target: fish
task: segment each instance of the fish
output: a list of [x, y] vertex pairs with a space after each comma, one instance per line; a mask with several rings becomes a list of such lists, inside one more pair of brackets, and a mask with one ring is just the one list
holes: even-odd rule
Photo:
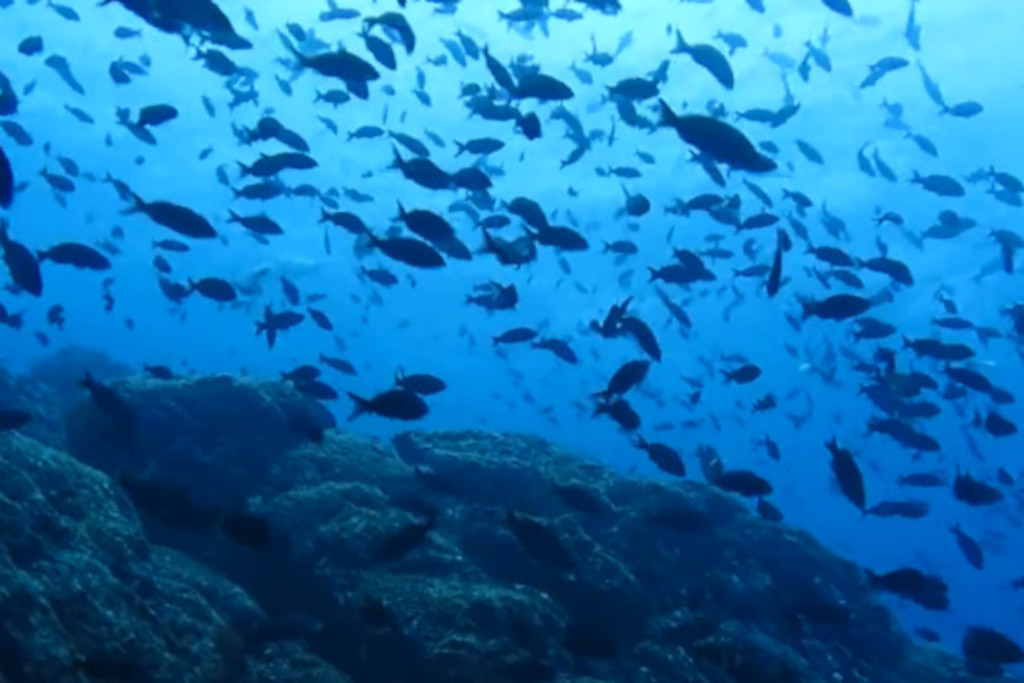
[[767, 480], [751, 471], [738, 469], [739, 470], [724, 470], [713, 477], [709, 482], [714, 486], [728, 492], [737, 494], [744, 497], [751, 497], [760, 498], [769, 495], [773, 492], [773, 487]]
[[442, 392], [447, 389], [447, 384], [441, 379], [433, 375], [427, 374], [406, 374], [401, 370], [396, 374], [395, 383], [397, 387], [413, 392], [421, 396], [431, 396]]
[[147, 202], [137, 195], [130, 193], [133, 205], [126, 213], [142, 213], [158, 224], [186, 237], [197, 239], [211, 239], [217, 237], [217, 233], [209, 221], [188, 207], [166, 201]]
[[660, 470], [670, 475], [680, 477], [686, 477], [686, 469], [681, 457], [677, 451], [666, 444], [655, 442], [648, 442], [638, 435], [634, 443], [636, 447], [644, 451], [651, 462]]
[[970, 506], [985, 506], [994, 504], [1004, 500], [1004, 496], [1001, 491], [983, 481], [977, 479], [968, 474], [958, 472], [954, 480], [953, 489], [954, 498]]
[[963, 531], [959, 525], [955, 524], [949, 528], [955, 538], [960, 551], [971, 566], [978, 570], [984, 569], [984, 555], [981, 547], [976, 540]]
[[870, 571], [867, 572], [869, 583], [877, 589], [885, 591], [916, 603], [927, 610], [940, 611], [946, 610], [950, 604], [950, 600], [948, 596], [948, 585], [938, 576], [926, 574], [916, 569], [910, 568], [903, 568], [894, 570], [884, 574], [876, 574]]
[[974, 660], [1002, 665], [1007, 664], [1015, 664], [1024, 661], [1024, 649], [1008, 637], [992, 628], [970, 625], [965, 631], [961, 644], [961, 651], [969, 663]]
[[234, 286], [222, 278], [216, 277], [207, 277], [196, 280], [188, 280], [188, 292], [197, 292], [201, 295], [207, 298], [220, 303], [228, 303], [237, 299], [238, 295]]
[[815, 317], [827, 320], [840, 321], [859, 316], [868, 311], [872, 306], [871, 300], [856, 295], [848, 294], [838, 294], [819, 300], [808, 299], [801, 301], [804, 319]]
[[748, 363], [732, 370], [723, 371], [725, 383], [747, 384], [756, 380], [761, 376], [762, 372], [760, 368], [756, 365]]
[[37, 252], [37, 262], [42, 263], [48, 261], [59, 264], [72, 266], [77, 268], [98, 271], [103, 271], [111, 268], [111, 261], [99, 251], [87, 245], [75, 242], [65, 242]]
[[717, 161], [737, 170], [744, 170], [755, 173], [765, 173], [777, 169], [777, 164], [772, 159], [760, 153], [743, 133], [726, 123], [714, 118], [700, 115], [676, 115], [664, 100], [659, 100], [661, 108], [661, 127], [672, 127], [681, 139]]
[[15, 408], [0, 408], [0, 433], [8, 431], [20, 430], [32, 421], [32, 415], [27, 411]]
[[401, 388], [388, 390], [368, 398], [361, 397], [349, 391], [349, 398], [354, 402], [354, 409], [347, 420], [352, 421], [364, 414], [371, 414], [390, 419], [405, 421], [414, 421], [424, 418], [429, 411], [428, 406], [416, 392]]
[[0, 218], [0, 250], [3, 254], [3, 260], [14, 283], [19, 289], [35, 297], [41, 297], [43, 289], [43, 281], [38, 261], [29, 249], [24, 245], [12, 239], [9, 235], [9, 224], [6, 219]]
[[86, 371], [79, 384], [88, 391], [93, 403], [99, 411], [106, 417], [110, 424], [123, 433], [130, 435], [135, 430], [135, 412], [130, 403], [114, 388], [93, 378], [90, 372]]
[[832, 457], [831, 467], [843, 495], [860, 511], [864, 512], [866, 504], [866, 496], [863, 476], [851, 452], [839, 446], [838, 441], [834, 438], [825, 444]]
[[15, 187], [15, 179], [11, 163], [2, 146], [0, 146], [0, 207], [6, 210], [11, 208], [13, 203]]

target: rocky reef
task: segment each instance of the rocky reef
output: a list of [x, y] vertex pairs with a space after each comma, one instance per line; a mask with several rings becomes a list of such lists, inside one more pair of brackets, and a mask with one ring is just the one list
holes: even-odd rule
[[388, 444], [339, 431], [322, 407], [282, 384], [211, 377], [176, 381], [125, 379], [109, 385], [130, 407], [134, 419], [128, 436], [86, 393], [65, 417], [52, 413], [63, 403], [22, 382], [0, 381], [0, 403], [32, 402], [37, 419], [25, 430], [0, 432], [0, 673], [13, 682], [139, 681], [423, 683], [700, 683], [971, 682], [958, 657], [911, 642], [879, 602], [859, 568], [827, 552], [809, 536], [751, 514], [742, 502], [706, 485], [626, 479], [533, 437], [486, 433], [403, 433]]

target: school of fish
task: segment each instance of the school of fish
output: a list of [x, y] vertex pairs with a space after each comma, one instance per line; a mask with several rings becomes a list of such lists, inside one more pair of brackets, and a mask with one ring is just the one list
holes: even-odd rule
[[[972, 569], [984, 573], [988, 556], [979, 519], [1016, 533], [1021, 524], [1020, 469], [987, 453], [1019, 447], [1017, 390], [1024, 360], [1024, 293], [1017, 256], [1024, 246], [1021, 232], [963, 209], [965, 198], [1010, 212], [1024, 205], [1024, 181], [982, 159], [972, 169], [944, 164], [938, 145], [906, 113], [983, 137], [986, 106], [945, 93], [921, 57], [929, 0], [899, 0], [908, 12], [900, 44], [855, 64], [832, 62], [833, 31], [877, 32], [853, 0], [806, 2], [822, 30], [788, 51], [729, 30], [715, 19], [726, 0], [673, 0], [690, 23], [667, 16], [663, 33], [640, 35], [621, 25], [617, 45], [561, 43], [558, 60], [508, 50], [505, 32], [538, 44], [595, 21], [610, 27], [636, 0], [523, 0], [495, 3], [488, 31], [463, 27], [460, 0], [326, 1], [309, 24], [263, 25], [258, 8], [239, 10], [233, 20], [211, 0], [106, 0], [97, 7], [80, 3], [0, 0], [0, 14], [31, 11], [39, 31], [7, 38], [0, 68], [0, 241], [6, 276], [0, 306], [4, 346], [74, 342], [64, 325], [115, 316], [147, 345], [134, 320], [157, 310], [182, 331], [197, 327], [195, 312], [217, 310], [224, 326], [243, 327], [271, 353], [304, 357], [281, 374], [298, 391], [356, 418], [409, 422], [427, 419], [438, 396], [474, 378], [405, 371], [402, 357], [351, 357], [345, 350], [353, 333], [399, 340], [422, 355], [485, 358], [506, 380], [478, 397], [584, 430], [601, 421], [666, 477], [691, 477], [694, 463], [708, 483], [750, 500], [758, 515], [781, 522], [789, 501], [775, 494], [808, 457], [828, 464], [831, 486], [853, 516], [923, 520], [939, 505], [994, 512], [949, 526], [948, 538]], [[813, 115], [816, 91], [828, 87], [880, 113], [875, 139], [857, 140], [850, 158], [833, 158], [819, 148], [831, 135]], [[948, 585], [938, 574], [907, 565], [868, 573], [873, 586], [930, 610], [949, 608]], [[991, 673], [1024, 660], [1013, 638], [983, 624], [967, 627], [960, 649], [976, 671]], [[837, 166], [879, 198], [872, 220], [842, 218], [813, 178]], [[918, 267], [924, 253], [949, 247], [984, 254], [968, 294]], [[302, 258], [360, 285], [357, 293], [274, 268], [278, 245], [301, 236]], [[34, 117], [36, 99], [46, 98], [93, 152], [65, 155]], [[109, 37], [122, 56], [96, 68], [94, 55], [63, 54], [59, 35], [72, 29]], [[87, 376], [82, 385], [117, 426], [133, 430], [131, 407], [113, 387]], [[769, 68], [778, 99], [740, 108], [734, 95], [767, 86], [745, 82], [754, 63]], [[767, 0], [744, 0], [728, 10], [761, 15], [777, 41], [785, 36], [788, 18]], [[190, 361], [185, 347], [179, 357], [152, 358], [141, 370], [156, 380], [175, 380]], [[42, 241], [33, 229], [43, 201], [66, 220], [59, 239]], [[404, 289], [423, 325], [414, 332], [383, 314]], [[55, 297], [52, 278], [100, 288], [89, 305]], [[23, 406], [0, 406], [0, 431], [19, 430], [32, 418]], [[735, 457], [715, 440], [738, 429], [759, 459]], [[150, 40], [175, 41], [179, 63], [160, 66], [147, 53]], [[86, 73], [101, 72], [124, 101], [91, 97]], [[925, 214], [884, 205], [894, 190], [927, 199]], [[219, 127], [217, 141], [186, 138], [190, 116]], [[430, 335], [455, 325], [465, 348], [431, 348]], [[368, 366], [390, 378], [368, 393], [352, 387]], [[822, 397], [841, 395], [869, 417], [859, 423]], [[117, 151], [131, 158], [132, 174], [113, 171], [104, 159]], [[244, 277], [221, 265], [229, 252], [251, 263]], [[645, 69], [622, 72], [634, 53], [659, 55]], [[81, 216], [103, 211], [117, 225], [98, 231]], [[161, 169], [195, 145], [198, 154], [189, 168]], [[800, 440], [809, 423], [827, 425], [827, 439]], [[301, 334], [317, 334], [323, 345], [287, 345]], [[550, 401], [530, 383], [541, 366]], [[1012, 366], [987, 362], [993, 350], [1016, 361]], [[131, 90], [163, 96], [141, 106]], [[617, 205], [597, 220], [589, 205]], [[459, 293], [429, 285], [438, 280], [457, 284]], [[183, 79], [161, 87], [155, 72]], [[232, 518], [243, 533], [254, 521]], [[779, 363], [798, 369], [781, 377]]]

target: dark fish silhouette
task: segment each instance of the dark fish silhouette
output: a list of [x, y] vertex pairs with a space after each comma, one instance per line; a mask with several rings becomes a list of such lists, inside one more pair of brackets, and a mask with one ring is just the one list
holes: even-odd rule
[[41, 296], [43, 288], [43, 282], [38, 262], [29, 249], [22, 244], [11, 239], [9, 235], [9, 225], [6, 219], [0, 219], [0, 249], [3, 253], [3, 258], [12, 279], [17, 287], [31, 295], [37, 297]]
[[429, 410], [427, 405], [417, 393], [406, 389], [394, 389], [378, 394], [368, 400], [350, 392], [349, 396], [356, 404], [349, 418], [349, 422], [364, 414], [374, 414], [386, 418], [407, 421], [417, 420], [425, 417]]

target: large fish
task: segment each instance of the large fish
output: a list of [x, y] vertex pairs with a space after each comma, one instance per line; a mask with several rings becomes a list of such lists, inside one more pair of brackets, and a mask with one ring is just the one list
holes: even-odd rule
[[717, 162], [722, 163], [736, 170], [744, 170], [756, 173], [766, 173], [776, 169], [777, 165], [772, 159], [760, 153], [743, 133], [727, 123], [712, 117], [701, 115], [677, 115], [664, 100], [660, 100], [661, 108], [661, 126], [674, 128], [680, 138]]

